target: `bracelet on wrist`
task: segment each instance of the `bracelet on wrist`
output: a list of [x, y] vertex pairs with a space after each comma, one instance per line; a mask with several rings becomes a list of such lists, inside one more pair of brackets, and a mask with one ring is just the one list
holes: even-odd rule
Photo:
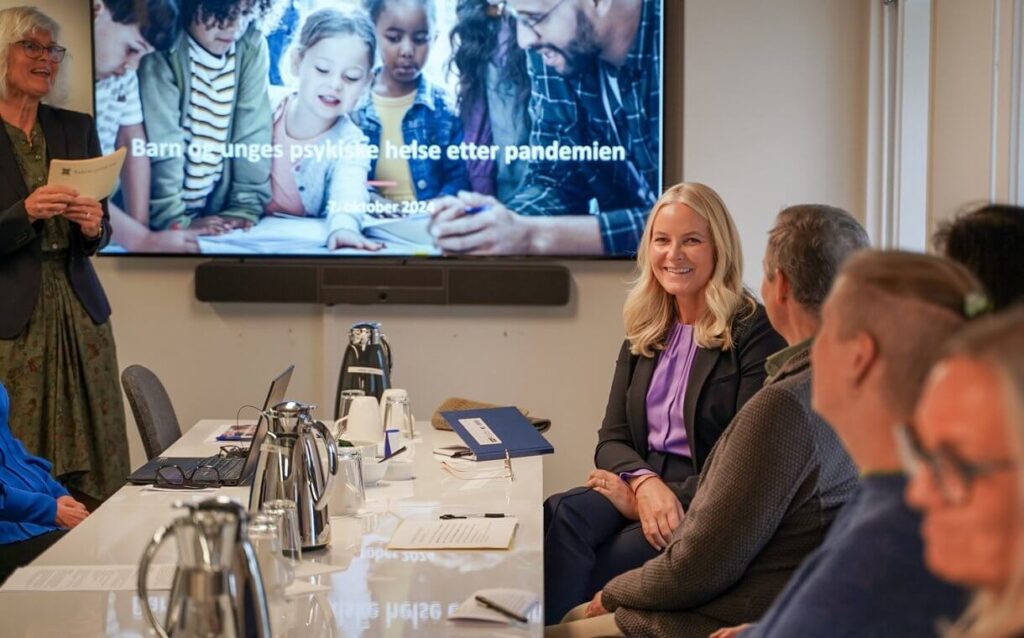
[[635, 494], [641, 486], [649, 480], [655, 478], [656, 474], [646, 474], [639, 477], [632, 483], [630, 487]]

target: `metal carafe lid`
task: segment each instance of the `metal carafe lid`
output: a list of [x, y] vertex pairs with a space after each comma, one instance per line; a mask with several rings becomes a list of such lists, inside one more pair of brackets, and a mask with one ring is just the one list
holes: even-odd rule
[[284, 401], [273, 406], [266, 411], [265, 415], [270, 421], [270, 431], [278, 434], [295, 432], [299, 424], [313, 421], [312, 412], [318, 406], [311, 404], [305, 404], [294, 401]]
[[234, 563], [236, 546], [240, 534], [240, 530], [246, 519], [246, 512], [242, 506], [227, 497], [219, 497], [194, 504], [175, 503], [176, 507], [186, 507], [190, 513], [174, 521], [175, 533], [177, 541], [180, 567], [222, 570], [230, 569]]
[[380, 322], [359, 322], [351, 326], [349, 333], [350, 343], [362, 349], [371, 344], [378, 345], [381, 343], [382, 331]]

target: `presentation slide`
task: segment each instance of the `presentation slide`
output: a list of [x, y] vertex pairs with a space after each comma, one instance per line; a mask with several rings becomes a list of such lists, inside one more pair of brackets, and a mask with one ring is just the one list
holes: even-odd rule
[[575, 0], [100, 0], [93, 2], [94, 111], [102, 152], [128, 151], [110, 206], [113, 232], [107, 254], [184, 254], [346, 257], [466, 255], [632, 257], [635, 253], [645, 220], [662, 187], [663, 0], [640, 0], [615, 6], [622, 13], [610, 35], [606, 16]]

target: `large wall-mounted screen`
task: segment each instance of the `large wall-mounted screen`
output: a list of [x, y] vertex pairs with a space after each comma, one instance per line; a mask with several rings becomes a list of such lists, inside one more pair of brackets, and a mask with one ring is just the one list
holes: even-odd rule
[[114, 241], [103, 252], [111, 254], [182, 254], [345, 257], [467, 255], [633, 257], [647, 215], [661, 189], [663, 158], [663, 0], [605, 1], [566, 0], [95, 0], [93, 16], [95, 107], [98, 134], [104, 154], [123, 146], [128, 151], [116, 193], [110, 199]]

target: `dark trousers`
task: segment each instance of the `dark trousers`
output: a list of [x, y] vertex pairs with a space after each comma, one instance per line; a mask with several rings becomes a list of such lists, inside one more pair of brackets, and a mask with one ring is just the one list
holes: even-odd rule
[[[544, 552], [545, 624], [557, 624], [567, 612], [577, 605], [588, 601], [612, 578], [640, 566], [660, 553], [645, 540], [640, 522], [624, 518], [609, 500], [591, 488], [580, 487], [549, 497], [544, 504]], [[653, 465], [661, 470], [661, 476], [668, 481], [681, 481], [695, 473], [690, 459], [668, 455], [668, 459], [659, 458]]]
[[56, 530], [23, 541], [0, 545], [0, 586], [18, 568], [26, 565], [34, 560], [64, 535], [68, 530]]

